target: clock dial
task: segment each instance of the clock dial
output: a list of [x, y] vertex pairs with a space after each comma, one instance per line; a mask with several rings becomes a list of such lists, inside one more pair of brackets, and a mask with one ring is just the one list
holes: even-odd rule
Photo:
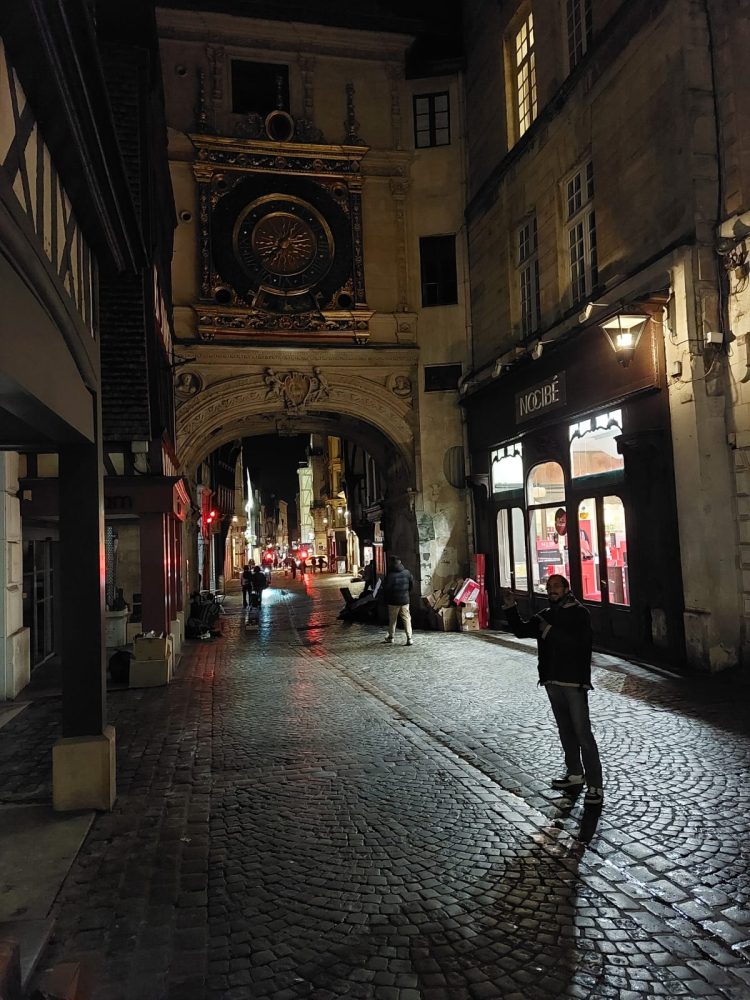
[[212, 273], [208, 288], [230, 285], [236, 296], [257, 311], [286, 315], [312, 313], [336, 307], [336, 293], [352, 279], [353, 259], [352, 220], [342, 204], [327, 188], [307, 177], [252, 173], [231, 186], [212, 207], [210, 221], [210, 246]]
[[250, 242], [255, 252], [269, 272], [280, 275], [291, 275], [304, 270], [314, 259], [316, 247], [315, 235], [310, 227], [302, 220], [288, 213], [276, 212], [261, 218], [254, 228], [250, 238]]
[[240, 213], [234, 226], [233, 241], [235, 256], [254, 285], [288, 295], [302, 294], [323, 278], [331, 268], [333, 253], [333, 238], [327, 222], [312, 205], [291, 195], [267, 195], [246, 206]]

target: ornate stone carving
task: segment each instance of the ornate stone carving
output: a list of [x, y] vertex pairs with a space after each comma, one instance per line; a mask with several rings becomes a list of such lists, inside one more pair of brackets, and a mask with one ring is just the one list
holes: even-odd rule
[[177, 374], [175, 381], [175, 389], [177, 396], [186, 399], [195, 395], [202, 389], [202, 381], [199, 375], [195, 372], [183, 370]]
[[286, 410], [295, 413], [302, 411], [307, 406], [328, 398], [330, 393], [329, 385], [320, 368], [315, 367], [312, 376], [295, 370], [282, 375], [277, 374], [273, 369], [267, 367], [264, 377], [264, 381], [267, 388], [266, 399], [281, 399]]
[[344, 123], [345, 131], [344, 145], [364, 146], [366, 144], [363, 139], [359, 136], [358, 132], [360, 124], [356, 119], [354, 104], [354, 99], [355, 89], [353, 84], [350, 80], [346, 85], [347, 105], [347, 115]]
[[408, 376], [401, 374], [395, 374], [389, 376], [386, 383], [387, 386], [394, 395], [400, 398], [411, 402], [412, 396], [412, 383]]
[[392, 63], [388, 65], [387, 71], [391, 86], [391, 114], [392, 140], [394, 149], [402, 150], [401, 124], [400, 85], [403, 76], [403, 71], [400, 63]]
[[364, 343], [369, 337], [369, 321], [373, 313], [369, 311], [360, 313], [330, 314], [305, 313], [289, 315], [279, 315], [257, 310], [225, 312], [204, 306], [198, 313], [199, 337], [204, 340], [212, 339], [216, 334], [247, 331], [268, 331], [330, 334], [351, 334]]

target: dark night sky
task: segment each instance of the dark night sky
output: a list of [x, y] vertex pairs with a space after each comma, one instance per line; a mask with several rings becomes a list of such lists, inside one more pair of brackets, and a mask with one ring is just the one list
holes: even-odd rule
[[289, 526], [296, 524], [296, 506], [295, 499], [299, 485], [297, 470], [299, 463], [306, 460], [305, 449], [309, 442], [309, 435], [281, 436], [274, 434], [243, 439], [243, 449], [245, 460], [253, 485], [261, 491], [263, 502], [267, 503], [272, 495], [289, 503]]

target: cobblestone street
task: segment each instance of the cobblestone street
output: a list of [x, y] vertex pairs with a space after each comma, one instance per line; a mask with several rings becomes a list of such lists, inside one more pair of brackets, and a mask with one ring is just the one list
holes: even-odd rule
[[[524, 644], [487, 635], [416, 633], [414, 648], [382, 646], [383, 628], [338, 623], [340, 577], [312, 576], [292, 582], [278, 573], [265, 595], [259, 631], [247, 631], [238, 595], [228, 598], [223, 638], [185, 644], [176, 678], [168, 688], [110, 691], [108, 712], [117, 732], [118, 798], [112, 814], [99, 814], [58, 898], [49, 961], [84, 960], [93, 970], [94, 1000], [223, 1000], [359, 997], [384, 1000], [587, 997], [632, 1000], [647, 996], [750, 998], [750, 782], [750, 729], [746, 696], [719, 680], [680, 680], [600, 655], [595, 658], [592, 716], [605, 768], [605, 809], [589, 813], [548, 789], [562, 762], [546, 695], [536, 685], [535, 659]], [[0, 773], [4, 801], [49, 801], [51, 745], [58, 735], [59, 699], [39, 697], [1, 731]]]

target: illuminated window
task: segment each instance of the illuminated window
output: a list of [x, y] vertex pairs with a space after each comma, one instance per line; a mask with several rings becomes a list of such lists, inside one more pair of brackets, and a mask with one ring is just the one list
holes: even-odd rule
[[592, 11], [591, 0], [566, 0], [567, 10], [567, 24], [569, 68], [571, 72], [578, 63], [588, 51], [591, 45], [592, 37]]
[[565, 187], [566, 218], [567, 226], [570, 282], [572, 301], [576, 303], [587, 297], [598, 282], [596, 231], [593, 205], [594, 187], [592, 163], [590, 161], [578, 170], [567, 180]]
[[592, 499], [587, 499], [580, 502], [578, 510], [578, 520], [582, 592], [583, 600], [601, 602], [602, 597], [599, 579], [599, 547], [596, 512], [596, 501]]
[[500, 586], [510, 588], [516, 591], [528, 591], [528, 578], [526, 548], [526, 536], [523, 511], [517, 507], [500, 510], [497, 517], [498, 545], [498, 565]]
[[526, 132], [537, 115], [537, 95], [534, 38], [533, 15], [529, 13], [515, 33], [513, 46], [514, 64], [517, 136], [519, 138]]
[[532, 587], [535, 591], [545, 593], [548, 576], [557, 573], [569, 577], [567, 530], [567, 512], [565, 504], [565, 487], [562, 467], [558, 463], [550, 462], [535, 466], [529, 473], [527, 481], [527, 497], [529, 521], [529, 539]]
[[523, 463], [521, 442], [516, 442], [493, 450], [491, 454], [491, 477], [493, 493], [523, 489]]
[[620, 473], [624, 468], [624, 459], [617, 451], [617, 437], [622, 434], [622, 411], [618, 409], [602, 413], [570, 425], [569, 430], [571, 466], [571, 476], [573, 480], [585, 477]]
[[608, 588], [609, 600], [610, 604], [630, 607], [627, 543], [624, 504], [618, 496], [605, 496], [602, 502]]
[[517, 258], [522, 335], [526, 338], [538, 330], [540, 320], [539, 264], [538, 255], [537, 224], [535, 214], [527, 220], [517, 231]]

